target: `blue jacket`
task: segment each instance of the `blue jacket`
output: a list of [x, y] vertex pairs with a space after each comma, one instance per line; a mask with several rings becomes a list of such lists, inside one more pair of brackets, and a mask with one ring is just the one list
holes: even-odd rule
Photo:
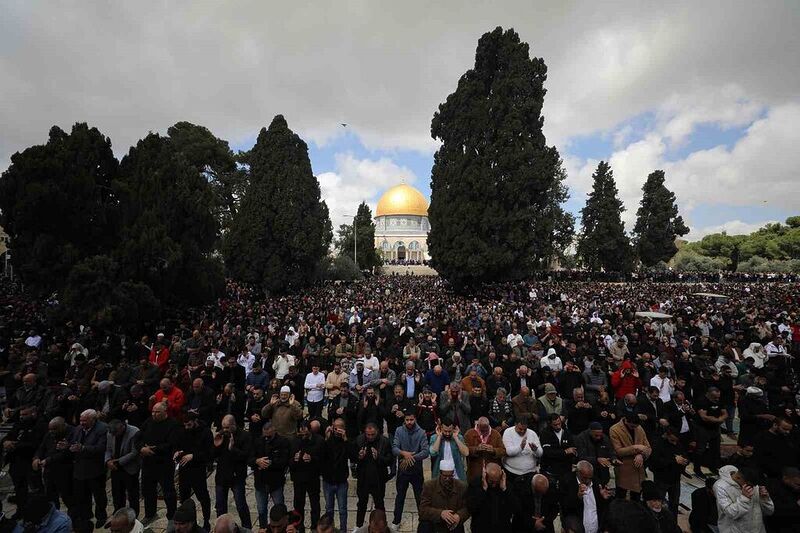
[[446, 386], [450, 384], [450, 378], [448, 373], [443, 369], [440, 375], [437, 376], [432, 369], [427, 371], [425, 376], [426, 382], [434, 393], [438, 396], [443, 392]]
[[400, 451], [412, 452], [416, 463], [407, 471], [422, 474], [422, 461], [429, 456], [428, 438], [425, 432], [419, 425], [415, 424], [414, 429], [409, 431], [403, 423], [395, 432], [392, 448], [392, 452], [396, 458], [400, 458]]
[[[41, 523], [37, 525], [36, 533], [70, 533], [72, 529], [72, 524], [71, 520], [67, 514], [58, 510], [51, 504], [51, 510], [44, 518]], [[15, 528], [14, 527], [13, 533], [22, 533], [25, 531], [24, 526], [19, 522]]]

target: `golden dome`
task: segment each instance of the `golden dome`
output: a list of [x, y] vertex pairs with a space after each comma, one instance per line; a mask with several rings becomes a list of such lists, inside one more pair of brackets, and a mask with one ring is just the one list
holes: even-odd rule
[[428, 207], [428, 203], [422, 193], [413, 187], [405, 184], [401, 184], [394, 187], [385, 192], [378, 202], [376, 210], [376, 216], [399, 215], [410, 215], [427, 216]]

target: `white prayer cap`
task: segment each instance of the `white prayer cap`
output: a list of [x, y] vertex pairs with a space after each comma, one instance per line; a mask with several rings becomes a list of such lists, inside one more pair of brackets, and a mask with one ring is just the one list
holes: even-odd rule
[[452, 460], [442, 460], [439, 464], [439, 470], [442, 471], [452, 472], [455, 468], [454, 463]]
[[282, 386], [280, 390], [281, 393], [290, 393], [291, 391], [290, 387], [286, 386]]

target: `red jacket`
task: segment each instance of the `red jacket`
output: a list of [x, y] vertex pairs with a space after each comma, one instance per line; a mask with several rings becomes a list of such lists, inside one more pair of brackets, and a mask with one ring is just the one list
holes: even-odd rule
[[168, 416], [182, 421], [182, 409], [185, 403], [185, 397], [182, 391], [178, 387], [173, 386], [169, 393], [165, 394], [161, 388], [155, 394], [155, 402], [159, 403], [165, 400], [167, 401], [167, 412]]
[[[617, 400], [621, 399], [627, 394], [632, 394], [636, 395], [637, 391], [642, 388], [642, 383], [638, 375], [638, 371], [631, 361], [626, 359], [618, 370], [611, 374], [611, 385], [614, 390], [614, 395]], [[626, 369], [632, 371], [626, 375], [622, 374]]]
[[154, 345], [150, 352], [149, 361], [157, 365], [163, 375], [169, 367], [170, 351], [166, 346], [162, 346]]

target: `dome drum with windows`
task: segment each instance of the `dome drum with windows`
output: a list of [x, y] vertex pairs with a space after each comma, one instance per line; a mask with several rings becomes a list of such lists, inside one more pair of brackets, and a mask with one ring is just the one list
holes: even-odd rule
[[420, 262], [428, 259], [427, 236], [430, 229], [428, 218], [428, 202], [421, 192], [407, 184], [401, 184], [387, 190], [380, 199], [377, 205], [375, 220], [375, 245], [380, 251], [384, 261], [413, 262]]

